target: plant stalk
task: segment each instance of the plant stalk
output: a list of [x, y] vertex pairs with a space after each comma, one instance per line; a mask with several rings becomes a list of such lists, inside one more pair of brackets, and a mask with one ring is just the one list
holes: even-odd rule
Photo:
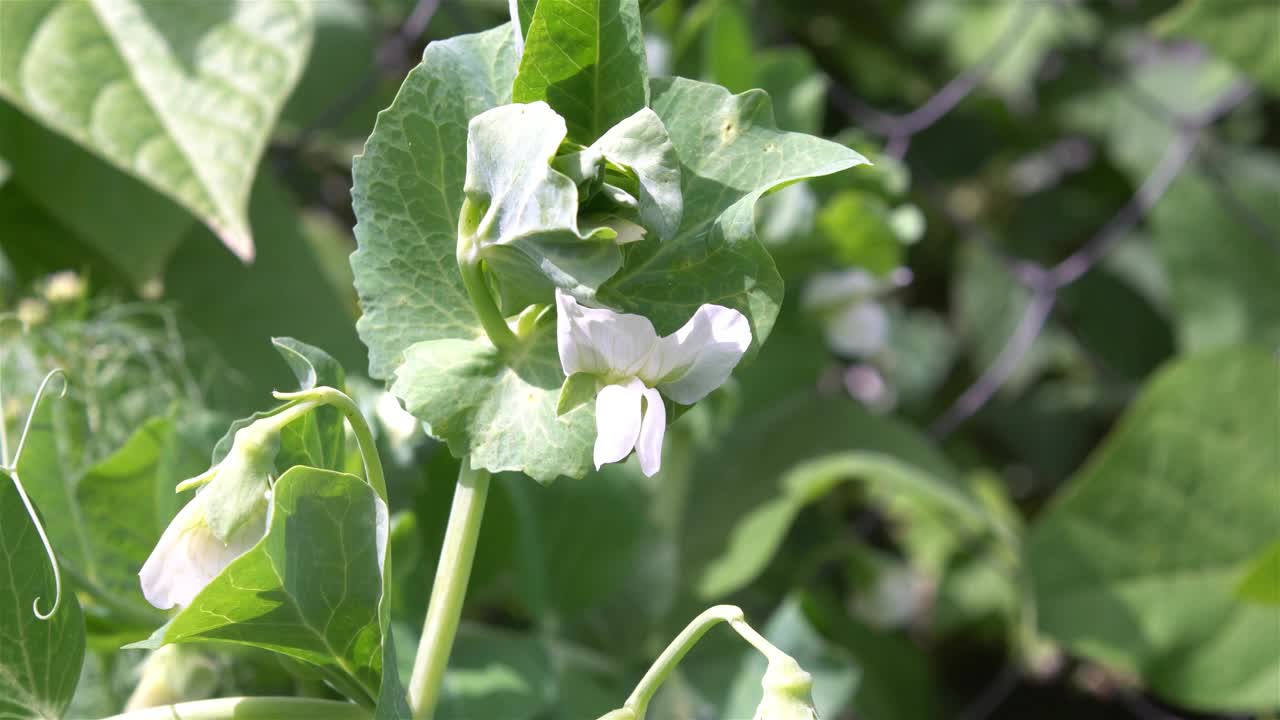
[[624, 705], [624, 709], [629, 710], [636, 719], [644, 719], [650, 700], [684, 657], [711, 628], [720, 623], [727, 623], [745, 640], [771, 661], [788, 657], [746, 623], [743, 611], [739, 607], [728, 605], [719, 605], [708, 609], [695, 618], [667, 647], [655, 661], [638, 684]]
[[357, 705], [345, 702], [308, 698], [282, 697], [231, 697], [180, 703], [143, 709], [111, 716], [103, 720], [331, 720], [369, 720], [371, 716], [369, 712]]
[[440, 695], [444, 675], [456, 633], [471, 572], [491, 476], [487, 471], [471, 468], [469, 459], [464, 459], [461, 467], [424, 625], [409, 684], [409, 698], [414, 720], [431, 720]]
[[486, 281], [481, 260], [469, 242], [461, 242], [458, 247], [457, 258], [461, 276], [465, 287], [478, 319], [492, 344], [501, 352], [510, 352], [518, 343], [518, 339], [512, 331], [494, 300]]

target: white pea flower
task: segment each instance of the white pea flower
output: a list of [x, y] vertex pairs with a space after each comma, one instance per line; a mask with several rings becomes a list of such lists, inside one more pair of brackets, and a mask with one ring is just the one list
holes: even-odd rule
[[197, 594], [233, 561], [253, 547], [265, 534], [269, 517], [269, 509], [243, 525], [225, 542], [215, 535], [206, 518], [205, 509], [210, 493], [202, 491], [182, 509], [166, 529], [139, 573], [144, 596], [150, 604], [160, 609], [169, 609], [175, 606], [188, 606]]
[[660, 339], [650, 321], [642, 316], [582, 306], [571, 296], [557, 289], [557, 328], [559, 355], [565, 376], [586, 373], [605, 385], [596, 396], [597, 437], [594, 449], [595, 468], [624, 459], [635, 449], [643, 472], [650, 477], [660, 470], [662, 444], [667, 422], [662, 394], [679, 404], [692, 405], [724, 383], [753, 340], [747, 318], [736, 310], [712, 304], [701, 305], [690, 320], [676, 332]]
[[279, 449], [279, 431], [307, 407], [296, 406], [281, 413], [254, 421], [236, 432], [231, 447], [223, 459], [207, 471], [178, 485], [178, 491], [199, 487], [199, 492], [171, 521], [139, 573], [143, 594], [149, 603], [160, 609], [189, 605], [196, 595], [234, 560], [254, 546], [265, 534], [270, 518], [271, 481], [275, 471], [275, 459]]

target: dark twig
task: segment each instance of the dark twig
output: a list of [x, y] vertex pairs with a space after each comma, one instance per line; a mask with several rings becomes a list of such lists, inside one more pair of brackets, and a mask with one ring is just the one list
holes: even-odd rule
[[[831, 101], [854, 122], [869, 131], [888, 139], [890, 147], [904, 155], [911, 136], [931, 127], [973, 92], [1025, 35], [1030, 23], [1046, 3], [1041, 0], [1024, 0], [1018, 3], [1005, 29], [984, 56], [975, 64], [954, 78], [922, 104], [910, 112], [899, 115], [885, 112], [871, 106], [839, 85], [831, 85]], [[897, 155], [886, 149], [886, 154]]]
[[1058, 291], [1082, 278], [1102, 259], [1115, 243], [1140, 222], [1154, 208], [1191, 159], [1203, 130], [1234, 108], [1248, 96], [1250, 87], [1238, 85], [1225, 92], [1206, 113], [1178, 124], [1178, 134], [1130, 200], [1098, 232], [1076, 251], [1047, 270], [1037, 264], [1025, 263], [1018, 266], [1016, 275], [1032, 292], [1032, 296], [1017, 326], [994, 361], [939, 417], [930, 428], [935, 437], [945, 437], [978, 412], [1010, 378], [1020, 365], [1045, 326], [1055, 304]]

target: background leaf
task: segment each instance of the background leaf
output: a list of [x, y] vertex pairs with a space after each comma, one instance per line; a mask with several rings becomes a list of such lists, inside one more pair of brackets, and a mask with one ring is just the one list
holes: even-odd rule
[[1280, 26], [1280, 7], [1268, 0], [1232, 0], [1228, 2], [1214, 2], [1210, 0], [1183, 0], [1180, 5], [1158, 20], [1157, 26], [1162, 34], [1189, 38], [1202, 42], [1218, 55], [1230, 61], [1272, 92], [1280, 95], [1280, 53], [1275, 52], [1275, 29]]
[[8, 473], [0, 472], [0, 553], [5, 560], [0, 566], [0, 717], [16, 720], [59, 720], [74, 694], [84, 655], [84, 622], [74, 593], [65, 588], [58, 611], [48, 620], [40, 620], [33, 614], [32, 603], [38, 596], [40, 611], [47, 611], [53, 603], [54, 587], [52, 571], [34, 525]]
[[1121, 670], [1136, 673], [1156, 692], [1184, 706], [1242, 712], [1275, 707], [1275, 679], [1280, 666], [1271, 634], [1280, 618], [1280, 608], [1247, 605], [1232, 593], [1245, 565], [1273, 540], [1280, 517], [1280, 486], [1275, 485], [1275, 445], [1280, 433], [1280, 366], [1273, 357], [1256, 349], [1237, 347], [1193, 356], [1169, 366], [1153, 378], [1117, 428], [1052, 507], [1032, 528], [1028, 549], [1043, 631], [1072, 650]]
[[[311, 44], [312, 20], [308, 4], [302, 2], [262, 3], [243, 0], [177, 1], [157, 4], [130, 0], [83, 2], [76, 0], [41, 0], [37, 2], [6, 3], [0, 11], [0, 42], [6, 49], [0, 68], [0, 96], [173, 198], [211, 227], [225, 244], [244, 259], [253, 257], [253, 242], [246, 211], [254, 171], [280, 107], [299, 76]], [[80, 52], [83, 47], [95, 47], [95, 53]]]

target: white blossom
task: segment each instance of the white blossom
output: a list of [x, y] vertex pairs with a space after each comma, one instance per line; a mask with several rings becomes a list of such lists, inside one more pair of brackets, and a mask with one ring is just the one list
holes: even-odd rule
[[198, 593], [233, 561], [254, 546], [265, 534], [270, 511], [261, 513], [254, 520], [244, 523], [225, 543], [215, 535], [206, 518], [205, 509], [209, 493], [202, 490], [182, 509], [168, 526], [139, 573], [144, 596], [150, 604], [160, 609], [169, 609], [175, 606], [188, 606]]
[[701, 305], [690, 320], [673, 334], [660, 338], [649, 320], [642, 316], [583, 306], [570, 295], [557, 290], [559, 356], [564, 374], [587, 373], [605, 385], [596, 396], [597, 437], [593, 454], [596, 467], [625, 459], [635, 449], [643, 472], [650, 477], [660, 469], [662, 445], [667, 419], [662, 396], [684, 405], [694, 404], [724, 383], [751, 343], [752, 335], [746, 316], [733, 309], [711, 304]]

